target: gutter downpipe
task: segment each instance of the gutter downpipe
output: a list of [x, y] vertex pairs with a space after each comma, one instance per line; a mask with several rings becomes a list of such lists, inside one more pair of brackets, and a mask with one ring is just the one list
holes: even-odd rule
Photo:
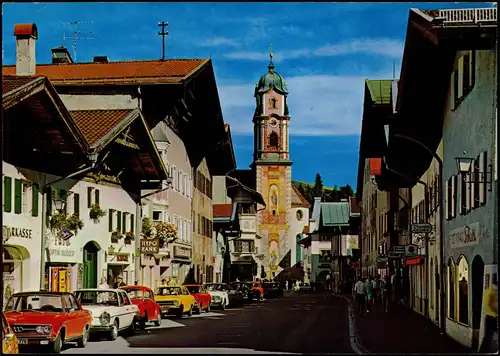
[[41, 237], [41, 248], [40, 271], [40, 285], [39, 283], [40, 290], [44, 290], [45, 286], [45, 272], [46, 256], [48, 256], [47, 236], [46, 232], [47, 206], [47, 201], [46, 197], [47, 193], [47, 188], [56, 183], [61, 181], [66, 180], [90, 171], [94, 169], [102, 163], [107, 157], [109, 153], [109, 151], [98, 164], [95, 159], [91, 159], [91, 166], [87, 167], [68, 175], [68, 176], [57, 179], [44, 185], [42, 189], [42, 214], [41, 218], [42, 222]]
[[444, 194], [442, 180], [443, 182], [443, 161], [436, 152], [434, 152], [425, 145], [419, 141], [407, 136], [399, 134], [394, 134], [394, 137], [396, 137], [410, 141], [418, 145], [434, 157], [438, 163], [439, 185], [439, 232], [440, 236], [439, 240], [440, 256], [440, 269], [439, 267], [440, 275], [439, 281], [440, 297], [440, 327], [442, 336], [446, 334], [445, 313], [445, 303], [446, 301], [444, 289], [445, 284], [444, 273], [444, 222]]

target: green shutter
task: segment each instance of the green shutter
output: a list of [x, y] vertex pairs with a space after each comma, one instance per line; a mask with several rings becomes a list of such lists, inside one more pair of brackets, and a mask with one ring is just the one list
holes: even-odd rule
[[121, 225], [121, 221], [122, 213], [119, 211], [117, 211], [117, 230], [120, 230]]
[[133, 232], [134, 232], [134, 225], [135, 223], [134, 218], [135, 218], [134, 214], [131, 214], [130, 223], [130, 231]]
[[15, 202], [14, 212], [17, 214], [21, 214], [22, 210], [22, 184], [21, 180], [17, 179], [15, 179], [15, 186], [14, 191], [15, 189], [15, 193], [14, 204]]
[[93, 189], [92, 187], [88, 187], [87, 190], [87, 201], [88, 205], [87, 203], [88, 208], [90, 208], [92, 204], [92, 189]]
[[79, 216], [80, 210], [80, 197], [78, 193], [74, 193], [74, 210], [73, 214], [77, 216]]
[[33, 184], [32, 187], [32, 215], [33, 217], [37, 217], [38, 216], [39, 202], [39, 185], [37, 184]]
[[12, 179], [13, 178], [5, 176], [7, 177], [4, 177], [4, 211], [7, 212], [11, 212], [12, 210]]
[[52, 214], [52, 198], [55, 197], [54, 190], [49, 187], [47, 188], [46, 199], [46, 204], [47, 208], [46, 213], [47, 216], [51, 216]]
[[113, 230], [113, 211], [114, 211], [113, 209], [109, 209], [108, 215], [109, 223], [109, 232], [112, 232]]
[[124, 235], [127, 231], [126, 230], [126, 213], [124, 213], [126, 212], [122, 213], [122, 233], [124, 233]]
[[95, 191], [95, 204], [98, 205], [100, 204], [100, 200], [99, 191], [97, 188]]

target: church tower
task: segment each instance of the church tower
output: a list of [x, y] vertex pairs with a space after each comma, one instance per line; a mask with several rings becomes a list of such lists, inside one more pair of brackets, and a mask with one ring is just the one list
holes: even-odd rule
[[282, 269], [278, 266], [289, 250], [287, 234], [290, 220], [292, 187], [291, 176], [291, 164], [289, 150], [289, 125], [290, 119], [287, 102], [288, 91], [284, 78], [274, 70], [273, 55], [271, 50], [268, 71], [261, 77], [255, 88], [256, 108], [253, 119], [254, 127], [254, 156], [252, 167], [255, 171], [257, 191], [262, 195], [267, 207], [259, 206], [260, 210], [257, 215], [258, 235], [262, 237], [262, 252], [265, 256], [263, 263], [267, 278], [272, 278]]

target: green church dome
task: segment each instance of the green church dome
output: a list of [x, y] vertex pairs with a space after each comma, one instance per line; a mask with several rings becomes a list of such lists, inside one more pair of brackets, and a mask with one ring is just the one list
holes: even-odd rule
[[255, 91], [255, 95], [266, 92], [270, 89], [274, 89], [277, 92], [283, 95], [288, 94], [288, 91], [286, 83], [283, 77], [278, 73], [274, 71], [275, 66], [272, 61], [272, 54], [271, 59], [268, 68], [268, 72], [264, 74], [256, 85]]

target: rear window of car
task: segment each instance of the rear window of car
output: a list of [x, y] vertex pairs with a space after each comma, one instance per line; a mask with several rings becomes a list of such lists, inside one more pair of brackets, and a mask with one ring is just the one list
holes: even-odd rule
[[186, 286], [186, 287], [189, 291], [191, 293], [200, 293], [202, 292], [202, 288], [198, 286]]
[[181, 288], [179, 287], [160, 287], [156, 290], [155, 294], [159, 296], [179, 295], [181, 295], [183, 294]]

